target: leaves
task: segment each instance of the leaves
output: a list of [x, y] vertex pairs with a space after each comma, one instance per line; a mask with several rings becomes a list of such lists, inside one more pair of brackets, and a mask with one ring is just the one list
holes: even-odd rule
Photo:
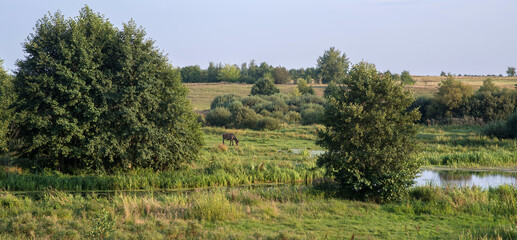
[[413, 96], [391, 78], [391, 74], [378, 75], [374, 65], [362, 62], [353, 67], [345, 81], [346, 86], [335, 86], [327, 97], [328, 102], [323, 121], [326, 128], [319, 133], [318, 144], [329, 150], [318, 159], [318, 166], [326, 168], [328, 173], [334, 176], [341, 186], [342, 192], [352, 197], [366, 199], [391, 200], [400, 198], [411, 185], [418, 169], [418, 163], [413, 161], [410, 156], [415, 146], [414, 139], [417, 128], [414, 122], [420, 118], [418, 110], [406, 111], [413, 101]]
[[193, 160], [202, 144], [201, 132], [186, 96], [188, 90], [182, 85], [179, 71], [169, 65], [165, 56], [153, 46], [153, 41], [145, 38], [145, 31], [131, 21], [118, 30], [101, 15], [86, 7], [80, 11], [79, 17], [66, 19], [59, 13], [41, 18], [25, 44], [26, 58], [18, 63], [18, 72], [14, 82], [18, 100], [14, 106], [20, 117], [18, 124], [24, 144], [19, 150], [19, 157], [29, 159], [36, 168], [49, 168], [70, 172], [80, 169], [84, 171], [126, 169], [133, 167], [150, 167], [156, 169], [175, 168], [186, 162]]

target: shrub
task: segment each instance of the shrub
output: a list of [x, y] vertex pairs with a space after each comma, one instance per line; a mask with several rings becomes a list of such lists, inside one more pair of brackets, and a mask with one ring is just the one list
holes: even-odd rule
[[252, 108], [253, 110], [255, 106], [259, 104], [266, 104], [269, 102], [258, 96], [249, 96], [247, 97], [242, 99], [242, 101], [241, 101], [243, 105]]
[[288, 106], [284, 101], [279, 100], [275, 100], [269, 103], [266, 107], [267, 110], [271, 112], [275, 112], [277, 111], [282, 112], [282, 113], [287, 111], [289, 107]]
[[301, 119], [302, 124], [307, 125], [318, 123], [321, 123], [324, 112], [323, 110], [315, 108], [308, 108], [306, 109], [301, 111]]
[[281, 126], [282, 122], [279, 120], [275, 118], [269, 117], [265, 117], [261, 119], [260, 119], [258, 123], [258, 129], [272, 130], [276, 130], [281, 128]]
[[268, 78], [260, 78], [254, 85], [251, 90], [251, 95], [270, 95], [281, 92], [278, 88], [277, 88], [272, 80]]
[[234, 94], [226, 94], [228, 95], [223, 95], [215, 97], [211, 104], [211, 109], [214, 109], [218, 107], [222, 107], [229, 108], [230, 104], [234, 102], [240, 102], [242, 98]]
[[261, 117], [261, 116], [251, 109], [247, 107], [242, 107], [233, 112], [232, 121], [232, 123], [235, 128], [242, 128], [257, 129], [258, 127], [258, 122]]
[[231, 122], [231, 118], [232, 114], [231, 113], [228, 109], [221, 107], [217, 107], [217, 108], [210, 110], [206, 117], [206, 120], [210, 125], [215, 126], [225, 126]]
[[297, 112], [293, 111], [289, 111], [285, 116], [285, 120], [289, 123], [295, 123], [300, 122], [301, 118], [301, 114]]
[[506, 121], [499, 121], [501, 120], [491, 122], [485, 125], [485, 126], [482, 130], [483, 134], [491, 137], [504, 138], [517, 138], [517, 112], [514, 113], [507, 117]]
[[298, 81], [297, 87], [298, 91], [302, 94], [308, 94], [312, 95], [314, 94], [314, 90], [311, 85], [310, 87], [304, 79], [300, 79], [300, 81]]

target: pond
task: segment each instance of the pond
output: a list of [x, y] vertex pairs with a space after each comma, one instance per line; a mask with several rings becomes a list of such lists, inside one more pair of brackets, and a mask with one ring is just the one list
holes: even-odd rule
[[448, 170], [423, 170], [419, 176], [415, 180], [417, 186], [433, 185], [438, 186], [450, 186], [465, 187], [478, 186], [484, 189], [491, 187], [496, 187], [502, 185], [508, 185], [517, 186], [517, 172], [498, 172], [482, 171]]

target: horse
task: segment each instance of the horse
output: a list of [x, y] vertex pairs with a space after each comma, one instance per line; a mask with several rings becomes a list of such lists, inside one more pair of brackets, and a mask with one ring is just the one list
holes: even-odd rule
[[235, 135], [231, 133], [223, 133], [222, 138], [223, 136], [223, 143], [224, 145], [224, 140], [230, 140], [230, 147], [233, 143], [234, 140], [236, 144], [238, 147], [239, 142]]

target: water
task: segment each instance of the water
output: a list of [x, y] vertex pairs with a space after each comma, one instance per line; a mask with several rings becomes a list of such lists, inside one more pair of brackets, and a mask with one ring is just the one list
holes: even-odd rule
[[306, 151], [311, 155], [309, 156], [314, 157], [322, 154], [326, 152], [322, 150], [314, 150], [298, 149], [291, 149], [291, 153], [292, 152], [296, 154], [300, 154], [304, 151]]
[[477, 171], [441, 170], [423, 170], [419, 177], [415, 178], [416, 186], [434, 185], [437, 186], [450, 186], [465, 187], [477, 186], [486, 189], [490, 187], [496, 187], [502, 185], [508, 185], [517, 186], [517, 172], [499, 172]]

